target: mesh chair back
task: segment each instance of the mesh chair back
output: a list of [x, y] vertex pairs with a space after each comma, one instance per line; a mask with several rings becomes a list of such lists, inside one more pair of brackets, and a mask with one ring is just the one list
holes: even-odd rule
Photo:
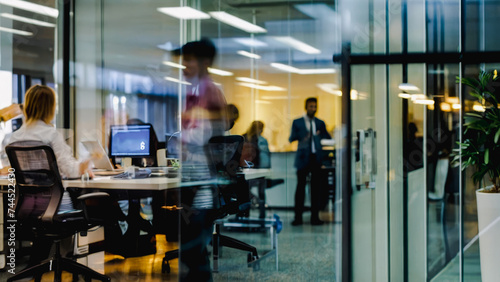
[[231, 135], [229, 136], [215, 136], [210, 139], [207, 146], [209, 157], [212, 163], [212, 169], [214, 169], [213, 173], [220, 179], [221, 178], [228, 180], [235, 179], [238, 171], [244, 140], [243, 136], [237, 135]]
[[15, 170], [16, 188], [17, 196], [16, 215], [18, 220], [23, 221], [30, 220], [34, 222], [40, 221], [47, 222], [51, 222], [58, 209], [62, 196], [64, 190], [57, 165], [55, 156], [51, 147], [39, 141], [19, 141], [11, 144], [6, 147], [6, 151], [11, 165]]
[[239, 185], [237, 175], [244, 139], [241, 135], [232, 135], [230, 136], [217, 136], [210, 139], [206, 147], [208, 156], [212, 164], [211, 169], [217, 181], [217, 186], [218, 202], [216, 205], [220, 213], [215, 217], [220, 218], [228, 214], [233, 214], [239, 212], [240, 208], [240, 205], [242, 205], [243, 193], [248, 193], [244, 188]]

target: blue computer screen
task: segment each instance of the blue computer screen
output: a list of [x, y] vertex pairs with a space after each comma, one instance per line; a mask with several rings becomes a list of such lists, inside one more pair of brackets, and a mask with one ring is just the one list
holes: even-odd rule
[[151, 146], [150, 142], [151, 138], [151, 124], [145, 125], [138, 125], [116, 126], [111, 126], [110, 151], [110, 155], [116, 157], [142, 157], [151, 156], [150, 150]]

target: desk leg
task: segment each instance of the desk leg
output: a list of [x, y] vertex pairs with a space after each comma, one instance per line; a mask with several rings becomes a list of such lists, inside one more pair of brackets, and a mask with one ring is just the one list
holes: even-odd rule
[[263, 219], [266, 215], [266, 206], [265, 208], [266, 202], [266, 179], [264, 178], [259, 178], [261, 179], [257, 179], [258, 184], [259, 202], [259, 218]]

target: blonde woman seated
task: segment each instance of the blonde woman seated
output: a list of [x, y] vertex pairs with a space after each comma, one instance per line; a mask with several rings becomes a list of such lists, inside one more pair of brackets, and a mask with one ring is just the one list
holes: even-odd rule
[[60, 172], [62, 177], [72, 178], [76, 178], [86, 173], [93, 177], [92, 171], [89, 168], [90, 159], [80, 162], [73, 157], [72, 149], [65, 142], [63, 137], [56, 129], [52, 122], [55, 116], [56, 108], [56, 98], [54, 90], [47, 86], [39, 85], [35, 85], [28, 89], [25, 95], [25, 101], [23, 110], [25, 117], [24, 123], [21, 128], [13, 133], [10, 139], [9, 143], [28, 140], [40, 141], [47, 144], [53, 149]]

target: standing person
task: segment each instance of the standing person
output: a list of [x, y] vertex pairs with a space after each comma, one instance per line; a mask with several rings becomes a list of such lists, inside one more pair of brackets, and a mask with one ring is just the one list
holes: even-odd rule
[[320, 225], [324, 223], [319, 218], [320, 196], [321, 198], [320, 188], [320, 176], [321, 162], [323, 158], [322, 148], [320, 143], [321, 139], [331, 139], [330, 135], [327, 131], [324, 121], [314, 117], [317, 111], [317, 98], [311, 97], [306, 99], [305, 104], [306, 114], [302, 117], [295, 119], [293, 122], [289, 139], [290, 142], [299, 141], [294, 165], [297, 169], [297, 186], [295, 196], [295, 217], [292, 223], [293, 226], [302, 225], [302, 214], [304, 210], [305, 187], [307, 175], [311, 174], [311, 225]]
[[[208, 71], [214, 60], [216, 53], [216, 49], [213, 43], [208, 39], [202, 39], [198, 41], [189, 42], [174, 52], [182, 56], [183, 72], [186, 81], [191, 84], [187, 86], [183, 112], [181, 118], [182, 131], [181, 136], [182, 145], [181, 158], [182, 162], [181, 168], [182, 182], [209, 180], [213, 178], [210, 172], [211, 163], [205, 152], [205, 148], [210, 138], [214, 136], [223, 136], [228, 127], [226, 109], [227, 104], [222, 92], [214, 83], [210, 77]], [[212, 235], [214, 207], [214, 195], [210, 184], [205, 186], [183, 187], [181, 191], [181, 199], [183, 210], [180, 238], [181, 243], [180, 250], [180, 268], [179, 272], [181, 281], [212, 281], [210, 264], [207, 247]]]

